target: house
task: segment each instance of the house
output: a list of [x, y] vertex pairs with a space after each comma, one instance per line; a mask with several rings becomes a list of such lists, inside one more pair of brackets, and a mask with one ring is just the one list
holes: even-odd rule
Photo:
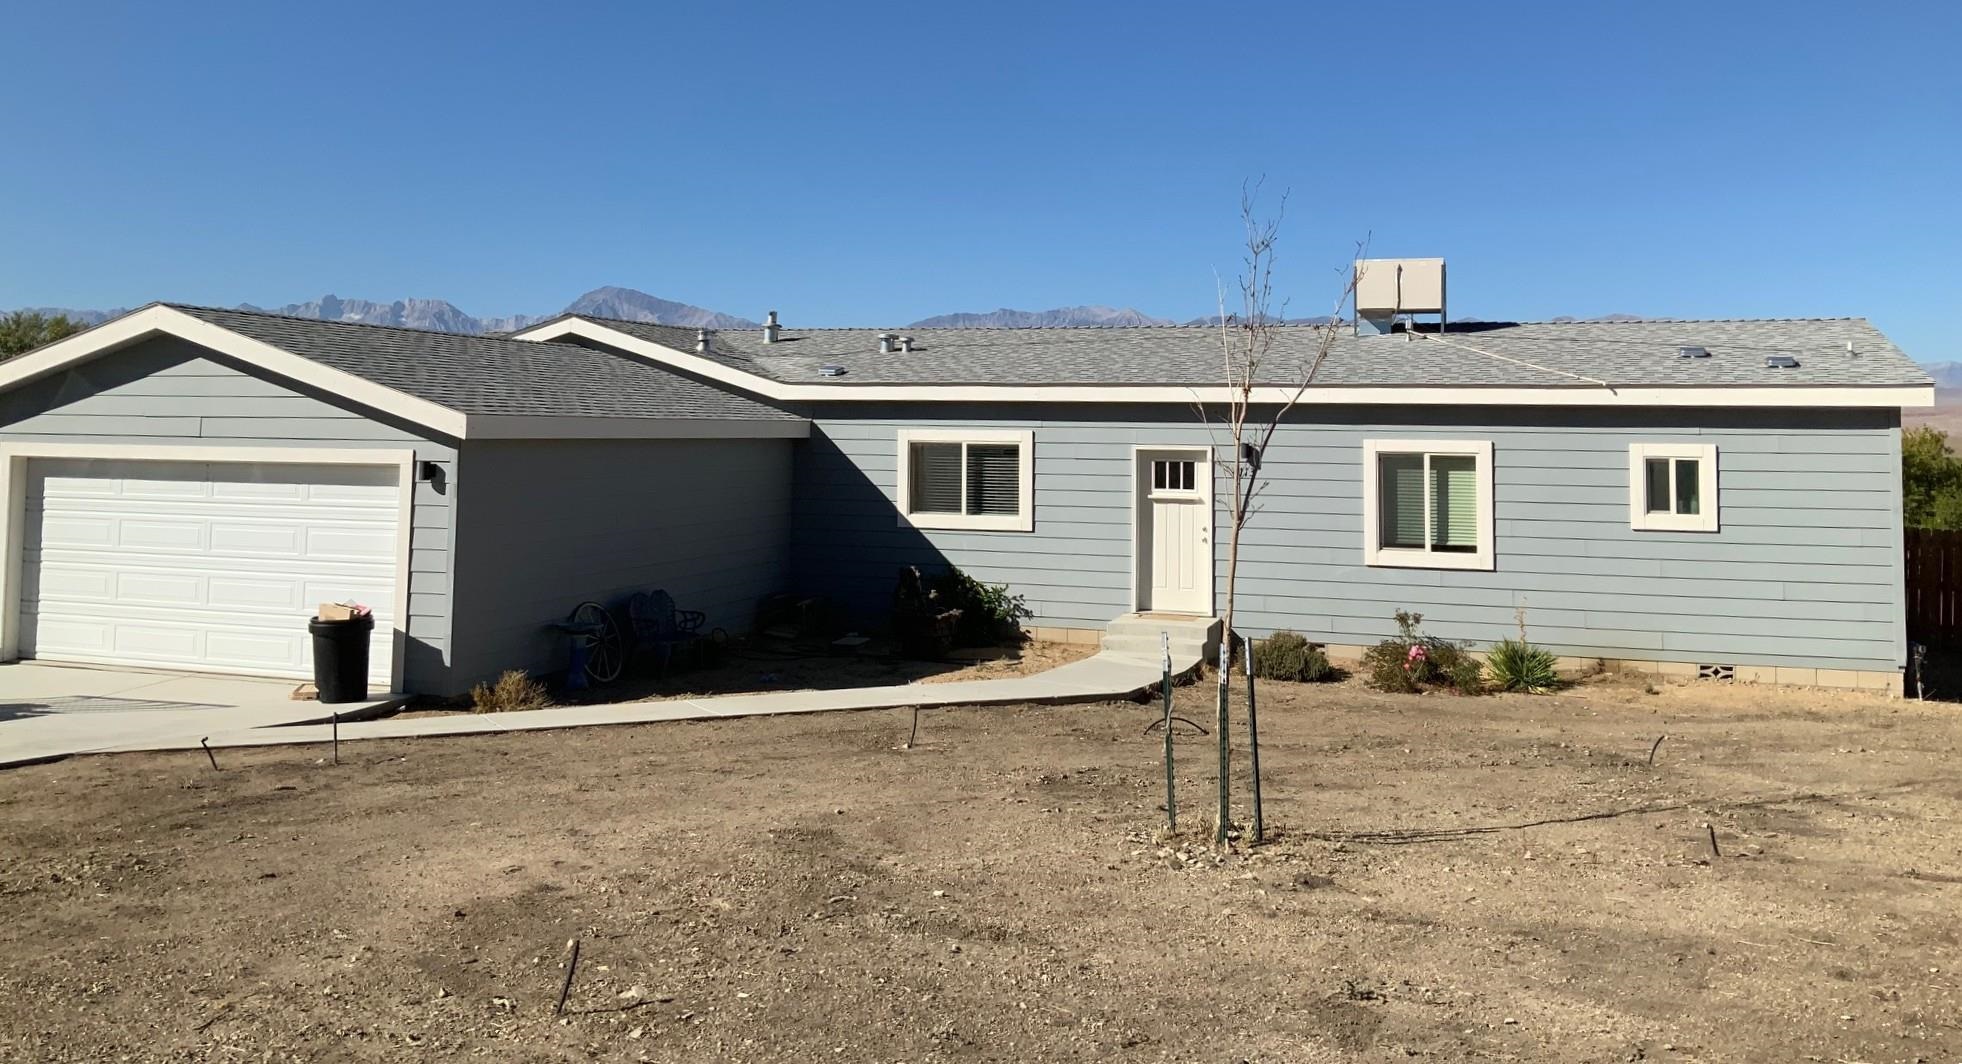
[[[501, 669], [563, 667], [563, 647], [544, 626], [578, 602], [661, 585], [732, 632], [748, 626], [756, 599], [779, 588], [832, 597], [868, 624], [879, 623], [901, 564], [953, 564], [1022, 596], [1038, 634], [1092, 640], [1115, 618], [1141, 611], [1209, 616], [1219, 608], [1226, 531], [1214, 462], [1221, 440], [1219, 330], [1205, 327], [913, 331], [764, 329], [718, 332], [567, 316], [504, 338], [469, 337], [155, 305], [0, 366], [0, 427], [9, 551], [0, 569], [0, 654], [300, 674], [299, 623], [315, 600], [361, 594], [383, 606], [393, 687], [449, 694]], [[1527, 623], [1532, 639], [1567, 656], [1673, 673], [1899, 690], [1905, 657], [1899, 435], [1901, 407], [1933, 402], [1929, 377], [1862, 319], [1468, 324], [1416, 330], [1368, 313], [1338, 340], [1262, 459], [1263, 505], [1242, 538], [1238, 628], [1254, 638], [1284, 627], [1349, 652], [1392, 633], [1394, 609], [1421, 612], [1431, 633], [1486, 645]], [[1319, 329], [1281, 327], [1255, 397], [1282, 403], [1319, 347]]]

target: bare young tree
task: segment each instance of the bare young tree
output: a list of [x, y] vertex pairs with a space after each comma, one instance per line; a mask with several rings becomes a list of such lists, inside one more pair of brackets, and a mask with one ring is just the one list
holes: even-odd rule
[[[1327, 321], [1310, 327], [1308, 344], [1290, 343], [1283, 359], [1274, 354], [1276, 335], [1285, 315], [1286, 303], [1275, 309], [1273, 277], [1276, 245], [1285, 213], [1286, 193], [1272, 217], [1261, 217], [1258, 203], [1261, 181], [1243, 187], [1241, 211], [1245, 242], [1242, 274], [1239, 280], [1240, 313], [1228, 316], [1224, 286], [1220, 285], [1218, 327], [1227, 400], [1224, 404], [1227, 455], [1213, 449], [1220, 475], [1230, 482], [1228, 539], [1216, 730], [1218, 738], [1218, 802], [1215, 842], [1226, 842], [1230, 823], [1229, 654], [1235, 638], [1237, 574], [1243, 530], [1258, 511], [1257, 499], [1266, 482], [1260, 476], [1261, 460], [1279, 428], [1312, 385], [1332, 349], [1356, 288], [1352, 270]], [[1199, 413], [1211, 424], [1210, 414], [1202, 403]]]

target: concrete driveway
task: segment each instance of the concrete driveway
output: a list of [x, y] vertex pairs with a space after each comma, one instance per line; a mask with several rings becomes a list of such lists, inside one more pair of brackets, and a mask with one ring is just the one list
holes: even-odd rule
[[395, 696], [331, 706], [291, 699], [295, 681], [22, 662], [0, 665], [0, 768], [92, 752], [132, 747], [195, 745], [201, 736], [271, 727], [327, 721], [337, 711], [344, 720], [374, 715], [401, 701]]

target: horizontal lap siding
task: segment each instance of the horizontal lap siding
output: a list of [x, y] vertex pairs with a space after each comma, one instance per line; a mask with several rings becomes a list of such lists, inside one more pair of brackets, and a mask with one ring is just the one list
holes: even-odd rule
[[791, 440], [514, 441], [466, 442], [462, 462], [470, 484], [458, 516], [468, 527], [458, 560], [458, 685], [513, 669], [541, 672], [565, 667], [565, 638], [545, 629], [587, 599], [613, 608], [635, 591], [666, 589], [682, 609], [703, 610], [710, 628], [746, 631], [759, 599], [788, 585]]
[[[1365, 643], [1393, 634], [1392, 612], [1400, 607], [1422, 613], [1434, 634], [1486, 644], [1516, 632], [1515, 610], [1524, 606], [1531, 637], [1566, 654], [1630, 659], [1874, 669], [1895, 669], [1903, 656], [1897, 418], [1893, 411], [1792, 411], [1481, 409], [1412, 412], [1410, 421], [1385, 421], [1382, 409], [1306, 409], [1278, 433], [1266, 457], [1259, 508], [1242, 537], [1239, 627], [1255, 636], [1286, 627], [1330, 643]], [[1132, 607], [1132, 447], [1209, 445], [1213, 438], [1188, 407], [1121, 408], [1098, 414], [1078, 408], [962, 406], [821, 410], [800, 459], [793, 555], [802, 588], [835, 596], [871, 620], [882, 615], [899, 565], [956, 563], [981, 580], [1010, 584], [1044, 626], [1098, 627]], [[1497, 570], [1490, 573], [1362, 566], [1362, 441], [1421, 437], [1493, 441]], [[894, 492], [897, 430], [934, 426], [1033, 429], [1036, 442], [1034, 533], [921, 531], [896, 523]], [[1633, 442], [1713, 442], [1719, 449], [1721, 527], [1718, 533], [1635, 532], [1628, 527], [1628, 445]], [[1216, 519], [1217, 571], [1224, 582], [1227, 521]]]
[[413, 450], [418, 461], [435, 463], [443, 472], [441, 484], [417, 483], [413, 506], [405, 684], [413, 692], [447, 688], [450, 653], [452, 511], [456, 452], [453, 448], [340, 403], [256, 373], [186, 341], [159, 336], [0, 395], [0, 438], [18, 441], [100, 443], [116, 441], [161, 446], [196, 444], [236, 447], [368, 447]]

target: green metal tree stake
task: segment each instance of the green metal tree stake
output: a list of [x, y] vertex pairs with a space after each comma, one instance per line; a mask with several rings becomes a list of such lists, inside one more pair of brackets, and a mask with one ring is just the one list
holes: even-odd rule
[[1177, 832], [1173, 740], [1173, 697], [1172, 670], [1168, 633], [1161, 633], [1161, 648], [1163, 656], [1163, 672], [1162, 683], [1164, 712], [1163, 729], [1165, 777], [1167, 794], [1165, 806], [1168, 818], [1168, 831], [1173, 834]]
[[1230, 632], [1223, 632], [1218, 657], [1219, 684], [1217, 698], [1218, 762], [1218, 806], [1215, 842], [1222, 845], [1228, 841], [1230, 821], [1230, 740], [1229, 727], [1230, 649]]
[[1253, 830], [1255, 843], [1264, 841], [1264, 826], [1256, 707], [1254, 658], [1249, 645], [1243, 654], [1247, 684], [1247, 715], [1250, 745], [1250, 765], [1252, 773], [1253, 807]]

